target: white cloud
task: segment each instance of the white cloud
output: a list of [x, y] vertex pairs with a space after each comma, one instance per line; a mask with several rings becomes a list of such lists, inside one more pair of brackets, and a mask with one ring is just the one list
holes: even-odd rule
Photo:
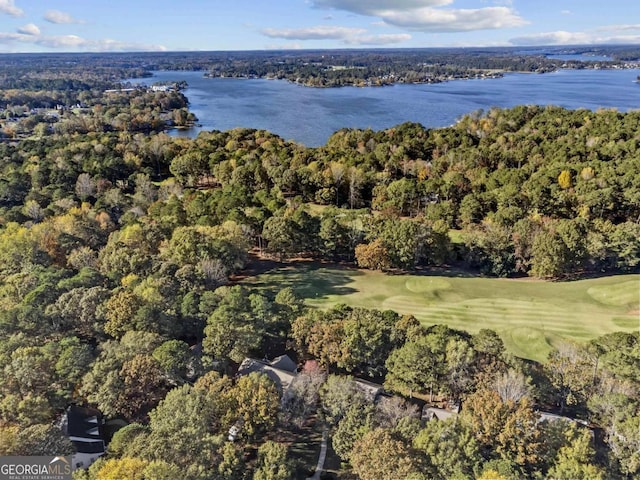
[[408, 34], [381, 34], [377, 35], [366, 35], [345, 39], [345, 43], [353, 45], [387, 45], [401, 43], [410, 40], [412, 37]]
[[50, 49], [59, 49], [63, 51], [90, 51], [97, 52], [120, 51], [167, 51], [166, 47], [159, 45], [142, 44], [136, 43], [118, 41], [110, 39], [90, 40], [74, 35], [47, 36], [38, 34], [30, 34], [19, 32], [17, 33], [0, 32], [0, 44], [8, 44], [19, 43], [30, 44]]
[[510, 43], [514, 45], [559, 45], [598, 44], [640, 44], [640, 24], [621, 24], [619, 25], [603, 25], [592, 30], [575, 32], [563, 31], [557, 31], [537, 33], [518, 37], [511, 39]]
[[609, 34], [599, 34], [595, 32], [577, 32], [555, 31], [553, 32], [545, 32], [517, 37], [510, 40], [511, 45], [526, 46], [553, 45], [610, 44], [640, 44], [640, 35], [624, 35], [613, 32], [609, 32]]
[[270, 44], [265, 46], [265, 49], [270, 50], [299, 50], [303, 48], [302, 44], [298, 43], [288, 43], [286, 44]]
[[617, 36], [605, 37], [601, 39], [597, 39], [592, 43], [599, 44], [597, 43], [614, 44], [640, 44], [640, 35], [621, 35]]
[[76, 19], [71, 15], [65, 12], [60, 11], [56, 10], [50, 10], [45, 13], [44, 18], [48, 22], [56, 24], [77, 24], [84, 23], [83, 21]]
[[640, 31], [640, 24], [623, 24], [619, 25], [610, 25], [598, 27], [595, 31], [619, 32], [628, 31]]
[[89, 44], [89, 42], [81, 37], [74, 35], [62, 35], [58, 36], [40, 37], [36, 43], [39, 45], [45, 46], [51, 48], [70, 47], [81, 48]]
[[512, 38], [509, 42], [515, 45], [560, 45], [583, 44], [589, 43], [587, 34], [580, 32], [554, 31], [556, 32], [547, 32], [525, 35], [520, 37]]
[[296, 29], [266, 29], [261, 32], [264, 35], [271, 38], [280, 38], [290, 40], [338, 40], [347, 45], [386, 45], [400, 43], [411, 39], [411, 35], [407, 34], [391, 34], [369, 35], [365, 29], [334, 26], [317, 26], [315, 27]]
[[313, 27], [296, 29], [265, 29], [260, 32], [269, 38], [280, 38], [294, 40], [313, 40], [334, 39], [343, 40], [366, 32], [366, 30], [360, 28], [356, 28], [333, 26], [317, 26]]
[[563, 15], [572, 15], [572, 12], [569, 10], [562, 10], [560, 13]]
[[10, 33], [0, 32], [0, 44], [5, 43], [9, 43], [15, 41], [28, 41], [28, 40], [31, 36], [23, 34], [17, 33]]
[[405, 11], [428, 7], [444, 6], [451, 4], [454, 0], [359, 0], [313, 0], [314, 6], [321, 8], [327, 8], [347, 11], [361, 15], [378, 16], [380, 11], [388, 11], [392, 10], [399, 11]]
[[29, 23], [17, 29], [17, 32], [22, 34], [35, 36], [40, 35], [41, 32], [38, 26], [32, 23]]
[[23, 10], [15, 6], [14, 0], [0, 0], [0, 12], [7, 14], [11, 16], [18, 17], [23, 16], [24, 12]]
[[412, 30], [427, 32], [455, 32], [479, 30], [509, 28], [520, 26], [528, 23], [509, 8], [505, 7], [488, 7], [477, 9], [446, 9], [424, 8], [407, 12], [393, 11], [380, 12], [382, 17], [386, 23]]
[[512, 9], [510, 0], [494, 0], [492, 3], [502, 6], [494, 6], [475, 9], [464, 9], [442, 8], [452, 4], [454, 0], [372, 0], [368, 1], [356, 0], [313, 0], [314, 7], [343, 10], [357, 14], [378, 17], [387, 24], [411, 30], [426, 32], [460, 32], [478, 30], [509, 28], [521, 26], [528, 23]]

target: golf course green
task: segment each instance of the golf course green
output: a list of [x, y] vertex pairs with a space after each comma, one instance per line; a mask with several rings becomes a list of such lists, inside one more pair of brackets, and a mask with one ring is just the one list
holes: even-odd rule
[[425, 325], [441, 324], [474, 333], [484, 328], [495, 330], [502, 338], [508, 351], [520, 357], [544, 362], [552, 347], [565, 340], [583, 342], [614, 331], [636, 331], [640, 329], [640, 275], [619, 275], [564, 282], [550, 282], [531, 279], [504, 279], [469, 276], [463, 273], [411, 274], [396, 275], [358, 269], [301, 262], [282, 266], [246, 279], [243, 283], [258, 288], [274, 291], [289, 286], [304, 299], [309, 306], [326, 309], [340, 303], [351, 306], [395, 311], [402, 314], [412, 314]]

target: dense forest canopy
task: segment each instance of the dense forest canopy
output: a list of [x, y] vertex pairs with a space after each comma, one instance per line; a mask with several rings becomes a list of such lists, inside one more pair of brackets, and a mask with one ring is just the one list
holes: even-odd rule
[[[417, 268], [454, 267], [492, 276], [530, 275], [554, 280], [596, 272], [639, 272], [640, 248], [640, 112], [594, 111], [531, 106], [471, 113], [449, 128], [431, 130], [410, 122], [382, 131], [345, 129], [334, 133], [324, 146], [310, 149], [262, 130], [203, 131], [196, 139], [173, 138], [161, 130], [193, 121], [180, 87], [127, 89], [115, 79], [158, 66], [151, 61], [142, 68], [125, 55], [86, 57], [104, 70], [83, 71], [79, 63], [47, 75], [48, 64], [18, 66], [0, 82], [0, 106], [4, 110], [0, 162], [0, 454], [69, 453], [73, 448], [52, 423], [70, 403], [87, 404], [129, 424], [113, 435], [108, 456], [75, 478], [300, 478], [311, 474], [302, 459], [295, 463], [284, 439], [290, 432], [302, 436], [309, 424], [326, 425], [344, 469], [362, 479], [393, 478], [639, 478], [640, 338], [637, 333], [615, 333], [584, 343], [558, 345], [543, 365], [508, 355], [498, 334], [485, 329], [474, 335], [438, 325], [421, 325], [412, 316], [340, 306], [324, 311], [310, 309], [287, 287], [271, 295], [230, 282], [256, 254], [281, 259], [305, 257], [400, 273]], [[274, 356], [288, 351], [305, 367], [285, 393], [264, 375], [233, 376], [244, 357]], [[451, 420], [422, 422], [414, 401], [463, 403], [461, 414]], [[379, 381], [391, 395], [376, 404], [362, 394], [353, 377]], [[583, 421], [542, 422], [538, 410], [551, 410]], [[241, 424], [242, 434], [236, 443], [226, 440], [228, 429]], [[172, 55], [148, 58], [164, 62], [179, 61]]]
[[[588, 271], [615, 270], [635, 271], [638, 264], [638, 220], [640, 216], [640, 185], [638, 181], [638, 114], [531, 106], [469, 114], [452, 128], [428, 130], [417, 124], [405, 124], [384, 131], [338, 130], [322, 148], [305, 148], [263, 131], [243, 130], [203, 133], [195, 140], [175, 139], [163, 133], [149, 136], [128, 131], [110, 132], [93, 111], [54, 123], [53, 131], [43, 130], [19, 142], [4, 142], [1, 146], [3, 176], [0, 188], [0, 205], [5, 223], [52, 222], [70, 206], [92, 209], [117, 230], [129, 221], [162, 229], [168, 241], [173, 230], [193, 224], [212, 227], [230, 221], [247, 228], [247, 241], [283, 258], [302, 254], [331, 259], [354, 260], [367, 268], [402, 269], [464, 261], [468, 266], [495, 275], [529, 274], [542, 277], [556, 277]], [[164, 102], [164, 93], [144, 93], [149, 102]], [[319, 214], [309, 205], [324, 206]]]

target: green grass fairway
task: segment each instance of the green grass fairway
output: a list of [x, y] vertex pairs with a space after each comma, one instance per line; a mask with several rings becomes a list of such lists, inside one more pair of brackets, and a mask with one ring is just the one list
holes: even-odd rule
[[320, 266], [316, 264], [302, 263], [275, 269], [247, 279], [245, 283], [273, 291], [290, 285], [311, 307], [328, 308], [338, 303], [382, 310], [390, 309], [403, 314], [412, 314], [425, 325], [440, 323], [474, 333], [483, 328], [493, 329], [501, 336], [510, 352], [523, 358], [543, 361], [552, 347], [564, 339], [586, 341], [601, 335], [617, 331], [636, 331], [640, 329], [640, 275], [621, 275], [567, 282], [548, 282], [526, 279], [505, 279], [483, 278], [455, 274], [445, 275], [392, 275], [348, 268]]

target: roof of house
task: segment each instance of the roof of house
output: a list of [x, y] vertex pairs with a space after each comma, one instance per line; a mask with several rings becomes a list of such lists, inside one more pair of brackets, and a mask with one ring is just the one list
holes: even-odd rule
[[247, 375], [253, 372], [258, 372], [267, 375], [276, 385], [281, 392], [285, 392], [289, 387], [298, 374], [294, 371], [289, 371], [278, 368], [267, 362], [249, 358], [245, 358], [238, 369], [238, 375]]
[[271, 366], [278, 369], [287, 371], [292, 372], [297, 372], [297, 365], [287, 354], [276, 357], [270, 363]]
[[355, 378], [354, 381], [357, 388], [363, 392], [365, 396], [368, 401], [374, 402], [381, 393], [383, 393], [383, 387], [382, 385], [371, 382], [357, 378]]
[[458, 413], [453, 411], [433, 407], [429, 407], [423, 410], [422, 418], [425, 420], [431, 420], [436, 419], [442, 421], [446, 420], [454, 416]]
[[94, 442], [83, 442], [71, 440], [76, 449], [77, 453], [100, 454], [106, 452], [104, 441], [102, 440]]
[[101, 440], [100, 430], [102, 417], [101, 411], [94, 409], [72, 405], [68, 407], [66, 414], [67, 419], [64, 430], [65, 433], [70, 436], [85, 438], [91, 440]]
[[104, 453], [105, 447], [102, 432], [102, 415], [100, 411], [95, 409], [70, 405], [67, 410], [61, 424], [62, 431], [72, 442], [79, 453]]
[[572, 418], [551, 413], [552, 412], [538, 411], [540, 416], [539, 421], [562, 421], [566, 422], [577, 423], [587, 426], [589, 424], [582, 420]]

